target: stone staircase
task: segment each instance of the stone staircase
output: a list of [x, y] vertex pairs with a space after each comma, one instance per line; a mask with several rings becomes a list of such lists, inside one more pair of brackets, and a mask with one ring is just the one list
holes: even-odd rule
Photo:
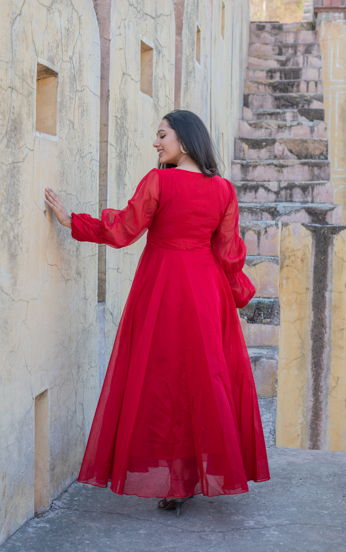
[[320, 49], [316, 34], [311, 23], [280, 24], [276, 23], [251, 23], [248, 67], [244, 87], [243, 113], [239, 128], [239, 136], [235, 142], [235, 158], [232, 165], [232, 182], [237, 192], [240, 214], [240, 228], [248, 253], [245, 270], [257, 288], [256, 296], [245, 309], [240, 310], [241, 321], [251, 360], [257, 387], [260, 398], [274, 398], [276, 393], [280, 315], [279, 292], [279, 245], [281, 224], [287, 222], [326, 224], [341, 224], [341, 207], [333, 204], [333, 184], [329, 181], [330, 171], [326, 123], [324, 121], [323, 88]]

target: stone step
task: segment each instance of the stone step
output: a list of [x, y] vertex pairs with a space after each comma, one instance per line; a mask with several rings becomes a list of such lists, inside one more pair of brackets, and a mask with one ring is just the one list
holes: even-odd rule
[[280, 303], [278, 297], [272, 298], [268, 298], [254, 297], [244, 309], [239, 309], [239, 314], [244, 337], [248, 347], [255, 346], [279, 346], [280, 307]]
[[338, 205], [328, 203], [324, 204], [279, 203], [239, 203], [240, 221], [263, 221], [268, 220], [293, 223], [294, 222], [320, 224], [341, 224], [342, 216], [342, 207]]
[[247, 306], [239, 310], [240, 318], [244, 319], [248, 324], [257, 325], [259, 324], [264, 325], [269, 325], [280, 326], [280, 303], [278, 297], [271, 298], [255, 297], [248, 303]]
[[324, 121], [324, 109], [307, 108], [291, 109], [250, 109], [247, 107], [243, 107], [242, 114], [243, 120], [258, 121], [271, 121], [291, 123], [298, 122], [319, 122]]
[[243, 221], [239, 223], [240, 234], [245, 243], [247, 250], [247, 255], [256, 256], [260, 255], [265, 256], [279, 256], [279, 245], [280, 223], [275, 221]]
[[309, 138], [320, 139], [327, 138], [327, 126], [325, 122], [316, 121], [310, 122], [289, 122], [274, 120], [263, 120], [255, 121], [240, 120], [239, 125], [239, 136], [247, 138]]
[[246, 69], [246, 79], [254, 81], [293, 81], [297, 80], [310, 81], [317, 81], [322, 80], [322, 68], [314, 67], [271, 67], [253, 66]]
[[310, 181], [306, 182], [298, 181], [264, 182], [244, 181], [240, 182], [232, 181], [237, 193], [238, 201], [242, 203], [253, 202], [276, 203], [276, 202], [313, 203], [332, 203], [334, 198], [334, 187], [332, 181]]
[[250, 94], [244, 93], [243, 105], [251, 109], [299, 109], [303, 108], [316, 109], [323, 109], [323, 95], [315, 93], [300, 93], [274, 94]]
[[275, 256], [247, 256], [245, 262], [243, 269], [244, 272], [249, 278], [255, 287], [256, 291], [255, 297], [277, 297], [279, 292], [279, 257]]
[[248, 67], [267, 67], [271, 68], [276, 67], [303, 67], [322, 68], [322, 60], [321, 55], [308, 55], [296, 55], [298, 56], [290, 55], [286, 56], [272, 55], [249, 55], [248, 60]]
[[[268, 346], [279, 346], [279, 335], [280, 327], [275, 325], [267, 324], [257, 324], [247, 323], [245, 319], [241, 318], [240, 319], [242, 330], [247, 347]], [[239, 310], [239, 315], [241, 312]]]
[[279, 347], [266, 347], [262, 346], [260, 347], [248, 347], [248, 352], [250, 360], [257, 393], [259, 398], [266, 398], [275, 397], [277, 390], [278, 369]]
[[284, 32], [293, 32], [314, 30], [314, 25], [310, 22], [306, 23], [298, 22], [290, 23], [268, 22], [250, 22], [250, 29], [253, 33], [253, 31], [267, 31], [279, 33]]
[[300, 44], [298, 43], [266, 44], [262, 44], [258, 42], [249, 44], [249, 56], [265, 55], [286, 56], [292, 55], [296, 56], [301, 55], [320, 55], [320, 46], [318, 42]]
[[301, 93], [316, 93], [323, 94], [323, 82], [319, 80], [250, 80], [244, 80], [244, 93], [259, 93], [263, 94], [265, 93], [274, 94]]
[[235, 159], [242, 159], [262, 160], [273, 159], [296, 159], [319, 160], [328, 160], [328, 139], [309, 139], [282, 138], [278, 139], [274, 138], [248, 138], [242, 137], [235, 139]]
[[309, 44], [316, 43], [318, 39], [317, 36], [317, 32], [312, 30], [288, 31], [282, 31], [280, 32], [268, 30], [261, 31], [250, 31], [250, 43], [273, 44], [291, 44], [295, 43], [300, 44]]
[[232, 180], [237, 181], [255, 181], [259, 182], [278, 181], [307, 181], [330, 180], [330, 163], [326, 160], [240, 160], [234, 159], [232, 163]]

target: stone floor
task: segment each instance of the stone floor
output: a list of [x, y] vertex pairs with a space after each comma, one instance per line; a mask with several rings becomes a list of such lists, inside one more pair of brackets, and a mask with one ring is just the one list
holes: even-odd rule
[[1, 552], [133, 552], [152, 552], [159, 550], [198, 552], [216, 550], [220, 552], [278, 552], [346, 552], [346, 453], [294, 450], [272, 447], [268, 448], [272, 480], [264, 483], [250, 483], [250, 492], [243, 495], [209, 498], [197, 496], [184, 505], [180, 518], [176, 517], [174, 511], [158, 511], [157, 500], [114, 495], [110, 490], [74, 483], [55, 501], [47, 513], [28, 522], [0, 547]]

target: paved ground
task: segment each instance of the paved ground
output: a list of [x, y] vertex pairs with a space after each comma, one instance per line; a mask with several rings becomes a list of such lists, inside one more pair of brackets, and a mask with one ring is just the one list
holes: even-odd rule
[[208, 498], [197, 496], [184, 506], [180, 518], [176, 518], [174, 511], [158, 511], [156, 499], [142, 499], [135, 497], [117, 496], [108, 489], [101, 489], [76, 483], [72, 484], [53, 504], [51, 509], [45, 514], [28, 522], [0, 548], [1, 552], [133, 552], [175, 551], [262, 552], [281, 551], [288, 552], [346, 552], [346, 453], [279, 449], [271, 446], [268, 450], [272, 480], [264, 483], [250, 484], [250, 493], [229, 497]]

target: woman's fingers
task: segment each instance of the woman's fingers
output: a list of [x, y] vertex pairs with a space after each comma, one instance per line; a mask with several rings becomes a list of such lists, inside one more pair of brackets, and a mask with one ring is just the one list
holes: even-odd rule
[[63, 203], [59, 197], [51, 188], [47, 187], [45, 190], [45, 200], [47, 205], [51, 207], [59, 223], [70, 228], [71, 228], [71, 218], [68, 214], [66, 209]]

